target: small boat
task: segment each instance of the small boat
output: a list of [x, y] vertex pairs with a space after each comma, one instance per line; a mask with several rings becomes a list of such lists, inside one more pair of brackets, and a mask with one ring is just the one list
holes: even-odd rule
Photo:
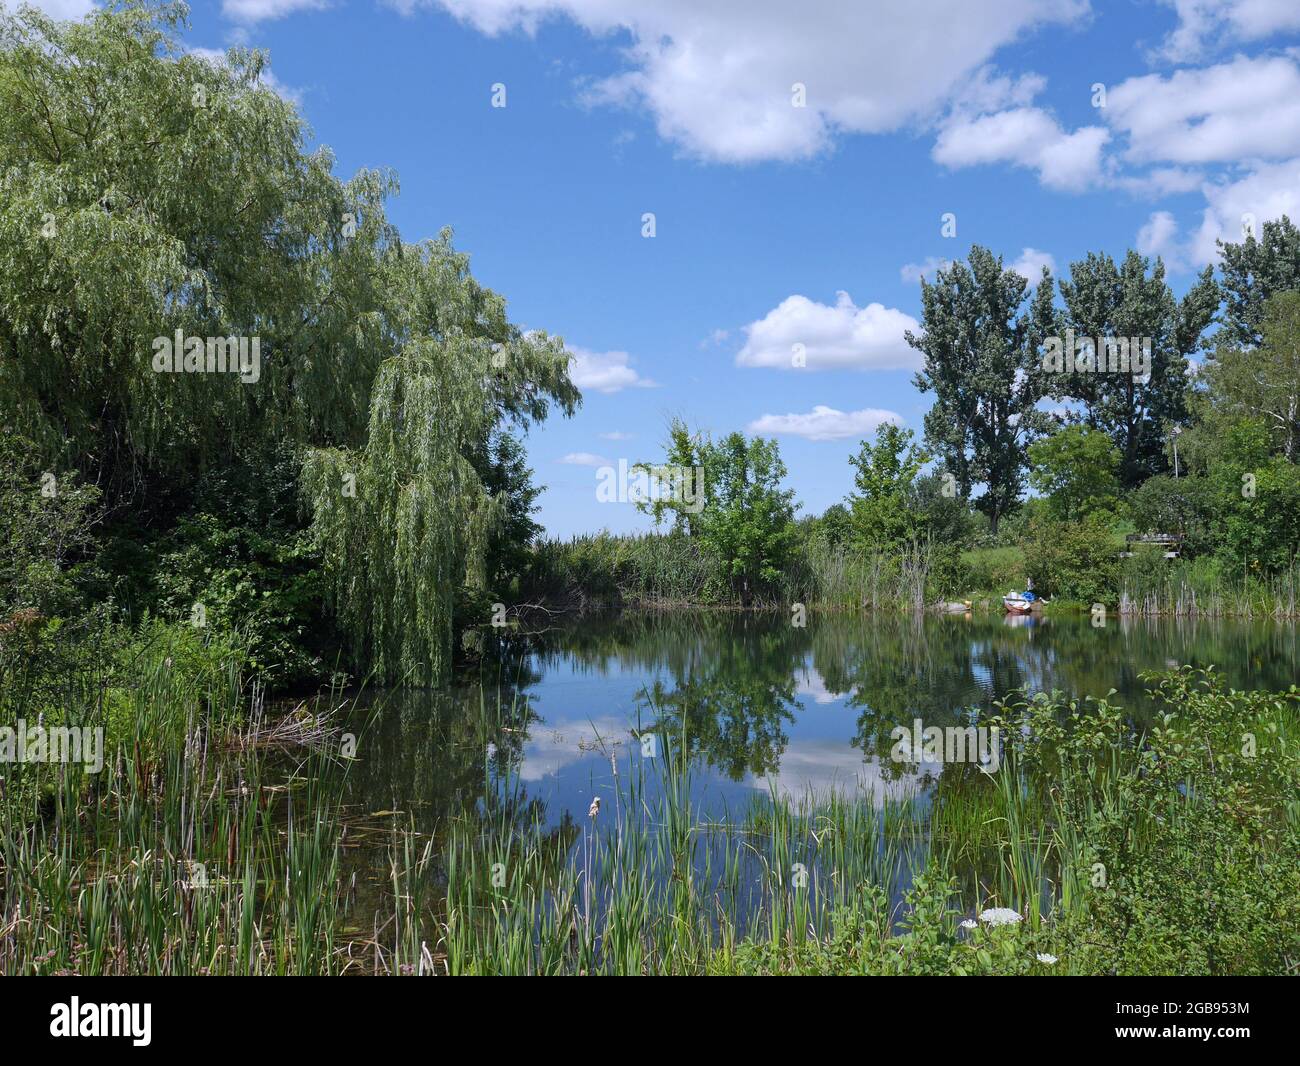
[[1027, 590], [1023, 593], [1009, 592], [1003, 599], [1004, 607], [1008, 613], [1017, 614], [1028, 614], [1037, 609], [1041, 609], [1042, 601], [1031, 591]]

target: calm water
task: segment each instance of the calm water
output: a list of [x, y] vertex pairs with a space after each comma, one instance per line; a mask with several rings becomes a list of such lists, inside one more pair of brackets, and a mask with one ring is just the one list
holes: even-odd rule
[[693, 798], [698, 812], [721, 819], [777, 791], [793, 794], [922, 794], [935, 773], [968, 772], [972, 767], [898, 764], [890, 760], [891, 729], [919, 718], [927, 725], [953, 725], [1018, 689], [1104, 697], [1108, 691], [1140, 721], [1151, 711], [1139, 673], [1183, 666], [1216, 666], [1238, 688], [1285, 689], [1297, 681], [1300, 639], [1295, 626], [1213, 620], [1116, 620], [1095, 629], [1086, 617], [1043, 620], [990, 618], [811, 615], [806, 628], [791, 627], [788, 616], [686, 612], [591, 618], [538, 635], [474, 683], [439, 692], [389, 692], [372, 696], [363, 712], [372, 716], [349, 774], [354, 800], [372, 811], [408, 811], [421, 826], [480, 803], [486, 791], [506, 785], [550, 826], [582, 819], [596, 794], [610, 804], [615, 781], [611, 754], [621, 776], [640, 774], [653, 784], [661, 767], [644, 762], [639, 731], [680, 739], [694, 755]]

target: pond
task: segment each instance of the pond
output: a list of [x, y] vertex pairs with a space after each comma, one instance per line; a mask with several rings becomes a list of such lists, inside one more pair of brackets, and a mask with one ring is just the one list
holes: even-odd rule
[[618, 786], [638, 779], [650, 799], [660, 784], [664, 749], [690, 752], [689, 800], [697, 815], [723, 821], [779, 792], [798, 800], [812, 797], [922, 798], [939, 775], [978, 772], [978, 767], [894, 761], [891, 731], [896, 727], [961, 725], [1018, 690], [1063, 692], [1072, 697], [1111, 697], [1141, 722], [1152, 712], [1140, 674], [1185, 666], [1218, 668], [1235, 688], [1284, 690], [1296, 682], [1300, 639], [1294, 624], [1219, 619], [1113, 618], [1096, 627], [1088, 617], [1034, 618], [812, 614], [800, 628], [787, 615], [694, 611], [591, 616], [532, 635], [479, 677], [442, 691], [373, 692], [360, 700], [352, 723], [363, 746], [348, 771], [352, 802], [373, 811], [401, 811], [423, 829], [475, 806], [506, 787], [541, 825], [582, 822], [596, 796], [608, 806]]

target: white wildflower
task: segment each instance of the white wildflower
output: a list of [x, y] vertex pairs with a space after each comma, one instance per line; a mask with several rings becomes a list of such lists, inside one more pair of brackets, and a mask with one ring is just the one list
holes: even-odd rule
[[1022, 915], [1010, 908], [992, 908], [985, 910], [978, 915], [979, 919], [991, 926], [1013, 925], [1023, 921]]
[[1058, 960], [1057, 956], [1047, 953], [1038, 953], [1036, 956], [1038, 962], [1048, 965], [1054, 965]]
[[966, 919], [960, 922], [960, 927], [967, 930], [973, 930], [978, 927], [977, 922], [971, 919]]

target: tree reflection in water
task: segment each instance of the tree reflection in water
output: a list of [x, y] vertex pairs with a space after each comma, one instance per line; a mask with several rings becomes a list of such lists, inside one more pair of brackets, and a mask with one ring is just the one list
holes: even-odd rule
[[[1102, 628], [1085, 618], [1050, 618], [1027, 625], [999, 617], [811, 614], [806, 627], [791, 626], [789, 615], [727, 612], [637, 613], [590, 617], [515, 645], [476, 680], [443, 691], [384, 692], [368, 704], [374, 719], [349, 775], [356, 803], [376, 809], [411, 811], [420, 823], [459, 813], [532, 822], [545, 802], [564, 806], [548, 813], [553, 822], [584, 818], [590, 797], [611, 785], [607, 743], [617, 742], [627, 763], [640, 757], [637, 724], [671, 736], [722, 781], [741, 782], [777, 776], [793, 740], [803, 745], [800, 757], [858, 766], [874, 781], [925, 784], [939, 766], [891, 761], [891, 730], [915, 721], [943, 727], [974, 722], [989, 713], [994, 701], [1022, 688], [1115, 698], [1140, 722], [1150, 711], [1138, 673], [1182, 666], [1217, 666], [1234, 687], [1285, 689], [1295, 681], [1298, 650], [1295, 626], [1210, 619], [1112, 619]], [[557, 775], [579, 782], [543, 801], [538, 795], [540, 746], [557, 722], [601, 724], [551, 743]], [[942, 766], [944, 783], [980, 773], [968, 763]], [[839, 726], [830, 714], [853, 716]]]

